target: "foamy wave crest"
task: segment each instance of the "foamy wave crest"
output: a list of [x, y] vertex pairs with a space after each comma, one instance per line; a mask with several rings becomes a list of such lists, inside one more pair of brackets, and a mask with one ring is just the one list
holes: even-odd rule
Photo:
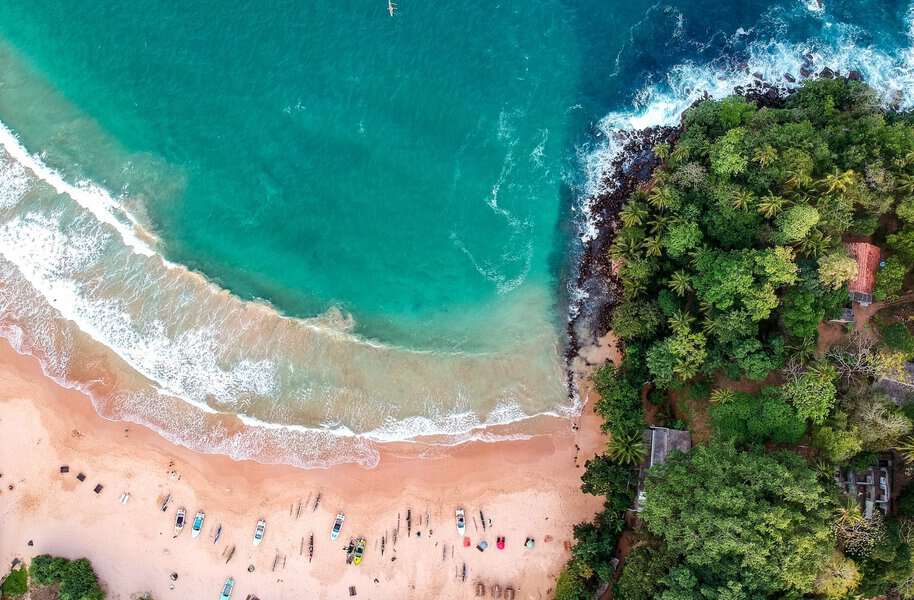
[[[582, 147], [579, 156], [586, 180], [582, 210], [587, 215], [593, 197], [607, 191], [615, 183], [605, 178], [610, 168], [618, 159], [629, 132], [656, 126], [676, 125], [684, 111], [697, 100], [707, 95], [713, 98], [721, 98], [732, 94], [737, 87], [745, 87], [762, 80], [785, 89], [800, 85], [803, 72], [817, 74], [827, 67], [833, 71], [845, 74], [852, 70], [858, 71], [866, 82], [875, 89], [885, 103], [906, 110], [914, 109], [914, 3], [906, 16], [909, 47], [889, 51], [870, 45], [860, 45], [861, 29], [842, 23], [826, 23], [823, 31], [829, 32], [829, 36], [792, 43], [779, 38], [754, 41], [748, 46], [746, 60], [738, 65], [730, 55], [706, 64], [684, 62], [673, 67], [654, 83], [647, 84], [635, 94], [632, 109], [611, 112], [601, 119], [597, 129], [595, 147]], [[584, 241], [592, 239], [596, 232], [596, 224], [588, 216], [581, 223], [581, 236]], [[739, 30], [733, 34], [733, 39], [747, 35], [747, 31]], [[797, 81], [789, 81], [786, 74], [791, 74]]]
[[[444, 443], [485, 437], [482, 429], [553, 411], [565, 396], [558, 357], [542, 352], [555, 337], [552, 327], [530, 327], [530, 337], [503, 354], [470, 355], [413, 351], [364, 340], [352, 334], [352, 318], [332, 308], [320, 317], [305, 320], [284, 317], [264, 303], [243, 301], [179, 265], [169, 263], [144, 241], [142, 231], [104, 190], [87, 183], [72, 185], [30, 153], [0, 124], [0, 332], [18, 351], [36, 356], [50, 377], [87, 392], [101, 415], [142, 424], [191, 449], [268, 462], [280, 462], [307, 467], [349, 462], [372, 466], [379, 456], [372, 444], [422, 436], [440, 437]], [[515, 291], [517, 302], [540, 302], [535, 288]]]

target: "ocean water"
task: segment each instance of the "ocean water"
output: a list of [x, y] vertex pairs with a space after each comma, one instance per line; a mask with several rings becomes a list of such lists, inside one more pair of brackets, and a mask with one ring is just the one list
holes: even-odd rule
[[495, 2], [402, 2], [392, 18], [382, 0], [345, 0], [331, 3], [267, 2], [77, 2], [73, 0], [5, 0], [0, 9], [0, 331], [20, 351], [38, 356], [50, 376], [88, 391], [101, 415], [138, 422], [194, 449], [308, 467], [344, 462], [376, 463], [378, 442], [419, 439], [443, 443], [492, 438], [490, 426], [512, 422], [522, 436], [524, 418], [539, 414], [571, 414], [579, 407], [565, 386], [563, 348], [577, 250], [594, 226], [587, 217], [588, 197], [608, 184], [602, 170], [619, 152], [620, 136], [634, 128], [675, 123], [682, 110], [702, 94], [725, 95], [758, 75], [781, 84], [804, 65], [859, 70], [886, 100], [914, 106], [914, 2], [853, 0], [707, 1], [532, 0]]

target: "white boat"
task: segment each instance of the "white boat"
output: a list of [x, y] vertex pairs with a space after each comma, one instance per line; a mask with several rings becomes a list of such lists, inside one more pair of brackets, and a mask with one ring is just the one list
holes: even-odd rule
[[343, 512], [337, 514], [336, 518], [331, 531], [331, 540], [334, 541], [337, 539], [341, 531], [345, 517]]
[[266, 523], [264, 519], [260, 519], [257, 523], [254, 534], [253, 539], [253, 544], [256, 546], [260, 544], [263, 539], [265, 532]]
[[233, 578], [230, 577], [226, 579], [220, 598], [220, 600], [230, 600], [234, 587], [235, 582]]
[[456, 524], [458, 533], [461, 537], [465, 535], [465, 513], [463, 508], [458, 508], [456, 511]]
[[176, 513], [175, 526], [175, 535], [180, 534], [184, 527], [186, 522], [186, 510], [183, 508], [179, 508]]
[[195, 516], [192, 526], [192, 530], [191, 534], [194, 539], [200, 535], [205, 517], [205, 513], [202, 511], [198, 511]]

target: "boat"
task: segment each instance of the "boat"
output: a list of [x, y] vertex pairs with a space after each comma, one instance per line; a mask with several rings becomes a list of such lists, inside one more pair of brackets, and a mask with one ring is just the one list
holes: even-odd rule
[[260, 519], [257, 523], [254, 534], [253, 539], [253, 544], [256, 546], [260, 544], [263, 539], [265, 532], [266, 523], [264, 519]]
[[349, 542], [346, 548], [346, 564], [352, 564], [354, 558], [355, 550], [355, 546], [356, 544], [354, 538], [350, 538]]
[[171, 500], [171, 494], [168, 494], [163, 501], [163, 502], [160, 508], [162, 512], [167, 512], [168, 507]]
[[185, 525], [186, 519], [186, 510], [183, 508], [179, 508], [176, 513], [175, 526], [175, 534], [176, 536], [181, 533]]
[[388, 0], [388, 11], [390, 16], [393, 17], [397, 8], [397, 6], [392, 0]]
[[456, 511], [456, 524], [458, 533], [462, 538], [465, 534], [465, 513], [463, 508], [458, 508]]
[[193, 539], [200, 535], [205, 517], [205, 513], [202, 511], [198, 511], [195, 516], [194, 520], [192, 524], [192, 529], [191, 533]]
[[344, 513], [340, 512], [337, 515], [332, 528], [331, 533], [331, 540], [334, 541], [337, 539], [341, 531], [345, 517]]
[[230, 577], [226, 579], [220, 598], [220, 600], [230, 600], [234, 587], [235, 583], [233, 578]]
[[221, 537], [222, 531], [222, 525], [220, 524], [217, 528], [214, 537], [214, 544], [218, 543]]
[[364, 555], [366, 544], [366, 540], [364, 537], [360, 537], [356, 542], [355, 547], [353, 558], [353, 564], [358, 566], [362, 562]]

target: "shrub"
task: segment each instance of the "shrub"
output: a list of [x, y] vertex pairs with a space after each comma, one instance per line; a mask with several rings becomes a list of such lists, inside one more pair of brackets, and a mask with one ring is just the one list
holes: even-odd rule
[[25, 595], [28, 591], [28, 569], [23, 565], [18, 568], [11, 571], [0, 589], [0, 597], [5, 598], [17, 598]]
[[102, 600], [105, 596], [99, 585], [98, 579], [88, 559], [69, 560], [48, 555], [39, 555], [32, 560], [31, 573], [34, 581], [42, 585], [59, 584], [58, 600]]

